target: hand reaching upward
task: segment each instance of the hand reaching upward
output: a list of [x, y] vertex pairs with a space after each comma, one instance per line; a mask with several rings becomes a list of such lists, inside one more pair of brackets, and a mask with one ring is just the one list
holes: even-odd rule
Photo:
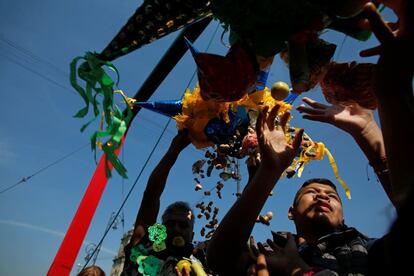
[[296, 108], [301, 113], [305, 113], [302, 118], [310, 120], [324, 122], [335, 126], [354, 136], [362, 134], [370, 129], [375, 123], [372, 111], [364, 108], [355, 103], [355, 104], [347, 106], [333, 105], [327, 105], [317, 102], [310, 98], [304, 97], [302, 100], [309, 106], [302, 105]]
[[[378, 97], [385, 97], [383, 96], [394, 97], [393, 93], [390, 93], [390, 90], [397, 90], [400, 82], [406, 83], [410, 87], [414, 68], [414, 58], [413, 49], [414, 45], [413, 32], [413, 18], [412, 14], [414, 10], [414, 5], [412, 0], [401, 0], [397, 1], [380, 1], [392, 8], [400, 20], [396, 23], [388, 23], [383, 20], [380, 14], [373, 3], [368, 3], [365, 7], [365, 13], [369, 23], [369, 27], [374, 33], [381, 45], [373, 48], [362, 51], [360, 55], [364, 57], [376, 55], [380, 55], [375, 77], [376, 91]], [[400, 92], [406, 92], [411, 98], [413, 94], [408, 94], [411, 89], [404, 89]]]
[[268, 168], [266, 169], [284, 171], [291, 163], [301, 143], [303, 130], [300, 130], [296, 135], [291, 145], [286, 142], [285, 131], [286, 125], [290, 116], [290, 112], [285, 112], [280, 118], [276, 119], [280, 106], [276, 105], [268, 114], [268, 107], [265, 107], [257, 119], [256, 128], [261, 157], [261, 166]]

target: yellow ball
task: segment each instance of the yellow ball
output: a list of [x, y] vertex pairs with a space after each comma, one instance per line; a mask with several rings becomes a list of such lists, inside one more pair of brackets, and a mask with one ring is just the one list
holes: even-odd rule
[[180, 270], [180, 273], [183, 269], [185, 265], [187, 267], [187, 271], [191, 272], [191, 262], [189, 260], [183, 259], [178, 262], [176, 266], [179, 272]]
[[271, 88], [271, 93], [272, 97], [276, 100], [281, 101], [286, 98], [289, 92], [289, 85], [284, 82], [280, 81], [275, 83], [274, 83]]

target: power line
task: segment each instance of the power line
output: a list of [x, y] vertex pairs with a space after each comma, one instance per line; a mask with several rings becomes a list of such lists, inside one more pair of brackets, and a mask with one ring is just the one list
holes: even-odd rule
[[[4, 37], [4, 35], [0, 35], [0, 39], [3, 43], [16, 51], [10, 53], [15, 56], [15, 58], [24, 60], [27, 63], [35, 63], [42, 64], [50, 68], [55, 72], [59, 72], [63, 76], [66, 78], [70, 75], [69, 74], [57, 66], [35, 54], [26, 48], [21, 46], [14, 42]], [[14, 63], [27, 70], [56, 85], [62, 88], [71, 92], [71, 93], [75, 93], [73, 90], [62, 84], [45, 75], [40, 73], [36, 70], [33, 69], [21, 62], [13, 58], [8, 56], [2, 51], [3, 56], [7, 58], [10, 62]], [[19, 56], [19, 54], [22, 55], [24, 56]], [[27, 57], [30, 59], [29, 61]]]
[[18, 61], [8, 56], [1, 53], [0, 54], [11, 62], [16, 64], [27, 70], [36, 75], [44, 79], [49, 82], [54, 84], [59, 87], [71, 92], [71, 93], [76, 94], [74, 90], [67, 88], [69, 87], [64, 86], [56, 81], [50, 78], [45, 75], [40, 73]]
[[0, 194], [2, 194], [16, 187], [21, 184], [26, 182], [36, 175], [55, 165], [69, 157], [74, 154], [85, 148], [85, 147], [89, 145], [89, 142], [81, 147], [67, 154], [53, 162], [46, 166], [42, 168], [30, 175], [22, 178], [21, 180], [14, 184], [0, 191]]
[[[0, 41], [2, 41], [6, 44], [12, 48], [34, 60], [39, 63], [44, 64], [50, 67], [55, 71], [60, 71], [62, 75], [68, 78], [69, 74], [55, 65], [48, 61], [43, 59], [29, 50], [17, 44], [6, 38], [0, 34]], [[13, 58], [4, 54], [4, 53], [0, 53], [11, 62], [39, 76], [47, 81], [52, 83], [64, 89], [76, 94], [73, 90], [69, 88], [47, 76], [38, 72], [21, 62], [15, 59], [23, 58], [13, 53], [12, 54], [16, 57]], [[162, 128], [163, 126], [157, 123], [150, 119], [146, 116], [140, 115], [141, 119], [142, 119], [158, 128]], [[172, 136], [176, 135], [170, 130], [166, 131]], [[30, 62], [29, 60], [25, 62]]]
[[54, 72], [59, 71], [63, 76], [68, 77], [69, 73], [63, 70], [57, 66], [50, 62], [33, 53], [33, 52], [26, 48], [22, 46], [21, 46], [14, 42], [6, 38], [5, 38], [3, 34], [1, 34], [0, 37], [0, 41], [4, 42], [6, 44], [10, 47], [16, 50], [22, 54], [27, 56], [33, 60], [38, 63], [40, 63], [52, 68]]

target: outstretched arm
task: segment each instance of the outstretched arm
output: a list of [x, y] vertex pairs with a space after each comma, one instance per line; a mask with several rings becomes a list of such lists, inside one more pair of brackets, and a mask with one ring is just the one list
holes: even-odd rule
[[364, 108], [356, 104], [346, 106], [328, 105], [322, 104], [304, 96], [303, 100], [308, 106], [301, 105], [297, 109], [299, 112], [304, 113], [303, 118], [310, 120], [324, 122], [335, 126], [343, 130], [352, 136], [364, 153], [376, 173], [382, 185], [390, 200], [394, 203], [394, 200], [389, 175], [384, 167], [386, 156], [383, 138], [381, 131], [374, 119], [372, 111]]
[[414, 4], [413, 0], [390, 1], [380, 1], [392, 8], [399, 18], [398, 28], [394, 29], [384, 21], [373, 4], [366, 4], [365, 11], [370, 27], [382, 45], [378, 47], [361, 52], [361, 56], [368, 56], [380, 54], [374, 79], [375, 91], [379, 104], [379, 114], [391, 176], [391, 181], [393, 188], [394, 198], [398, 208], [414, 182], [414, 176], [412, 172], [411, 160], [414, 153], [414, 149], [411, 145], [414, 134], [414, 100], [413, 89], [414, 55], [413, 51], [414, 43], [414, 24], [413, 20]]
[[175, 163], [180, 153], [190, 142], [189, 138], [185, 132], [181, 130], [173, 139], [168, 150], [150, 175], [137, 216], [133, 234], [130, 243], [133, 246], [139, 242], [145, 234], [148, 227], [155, 223], [159, 212], [160, 204], [160, 197], [164, 190], [169, 172]]
[[247, 256], [244, 254], [246, 246], [257, 217], [267, 199], [269, 194], [285, 169], [290, 165], [301, 142], [303, 129], [297, 134], [292, 145], [287, 144], [285, 138], [284, 129], [290, 115], [286, 112], [280, 120], [280, 124], [275, 126], [275, 119], [278, 112], [279, 106], [275, 106], [269, 114], [267, 114], [268, 108], [265, 108], [258, 118], [256, 128], [261, 156], [261, 162], [259, 167], [253, 178], [240, 197], [223, 219], [214, 234], [209, 244], [207, 255], [207, 260], [210, 268], [220, 274], [238, 275], [237, 273], [245, 273], [249, 265]]

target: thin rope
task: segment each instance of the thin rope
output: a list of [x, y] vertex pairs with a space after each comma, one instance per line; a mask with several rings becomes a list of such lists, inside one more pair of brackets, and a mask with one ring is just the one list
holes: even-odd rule
[[[124, 187], [125, 181], [123, 180], [125, 180], [122, 176], [122, 182], [121, 197], [123, 201], [125, 199], [124, 192]], [[125, 233], [124, 225], [124, 221], [125, 215], [124, 210], [122, 210], [122, 219], [121, 217], [122, 221], [121, 220], [122, 224], [122, 233]], [[124, 163], [125, 147], [123, 147], [122, 150], [122, 162]]]
[[341, 53], [344, 45], [346, 41], [348, 36], [346, 35], [344, 35], [344, 37], [340, 46], [337, 54], [335, 60], [338, 60]]

